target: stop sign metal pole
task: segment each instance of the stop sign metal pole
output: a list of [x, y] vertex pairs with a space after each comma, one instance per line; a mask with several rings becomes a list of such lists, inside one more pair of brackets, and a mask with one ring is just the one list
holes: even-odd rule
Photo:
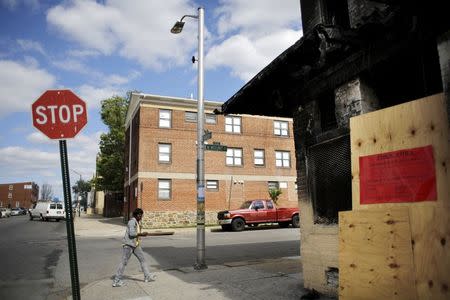
[[79, 276], [77, 262], [77, 258], [75, 236], [73, 217], [72, 204], [70, 186], [69, 168], [68, 161], [67, 149], [66, 144], [66, 140], [59, 140], [60, 154], [62, 176], [63, 184], [63, 188], [66, 216], [66, 226], [68, 241], [69, 258], [72, 288], [72, 299], [76, 300], [80, 300], [80, 293]]
[[86, 103], [70, 90], [48, 90], [37, 99], [32, 105], [33, 126], [51, 139], [59, 139], [60, 156], [63, 186], [64, 199], [66, 215], [66, 223], [72, 290], [72, 299], [80, 300], [80, 290], [74, 227], [71, 195], [70, 186], [68, 158], [67, 152], [66, 139], [75, 137], [79, 132], [87, 123]]

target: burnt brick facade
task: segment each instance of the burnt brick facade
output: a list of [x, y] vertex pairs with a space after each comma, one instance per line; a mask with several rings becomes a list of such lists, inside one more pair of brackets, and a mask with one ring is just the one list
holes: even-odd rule
[[300, 0], [303, 37], [277, 57], [222, 105], [222, 114], [246, 114], [294, 117], [294, 137], [296, 150], [298, 190], [301, 225], [301, 247], [304, 287], [334, 296], [338, 294], [336, 280], [339, 276], [338, 253], [338, 212], [352, 209], [352, 203], [349, 118], [443, 92], [447, 102], [447, 114], [450, 115], [449, 84], [450, 23], [444, 2], [377, 0]]

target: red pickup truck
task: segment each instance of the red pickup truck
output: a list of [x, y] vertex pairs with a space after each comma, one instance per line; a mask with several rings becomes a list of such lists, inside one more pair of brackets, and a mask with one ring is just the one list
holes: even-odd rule
[[276, 208], [276, 207], [272, 200], [250, 200], [244, 202], [239, 209], [235, 210], [222, 211], [218, 212], [218, 223], [221, 225], [223, 230], [242, 231], [245, 227], [245, 225], [253, 225], [255, 226], [261, 223], [273, 223], [277, 222], [281, 227], [288, 227], [290, 223], [294, 227], [299, 227], [299, 208]]

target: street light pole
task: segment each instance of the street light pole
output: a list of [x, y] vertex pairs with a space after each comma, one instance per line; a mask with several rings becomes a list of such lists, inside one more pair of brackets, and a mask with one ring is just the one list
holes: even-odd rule
[[[77, 198], [76, 198], [78, 205], [78, 215], [80, 218], [81, 214], [81, 205], [80, 200], [79, 198], [81, 193], [79, 191], [77, 194]], [[73, 169], [69, 169], [73, 172], [79, 175], [80, 176], [79, 179], [80, 184], [82, 179], [82, 174], [81, 174]], [[70, 209], [72, 209], [71, 207]]]
[[181, 32], [184, 25], [183, 18], [188, 17], [198, 19], [198, 90], [197, 113], [197, 259], [193, 269], [199, 270], [208, 268], [205, 261], [205, 184], [204, 161], [204, 101], [203, 97], [204, 79], [203, 60], [204, 52], [203, 48], [204, 36], [204, 7], [198, 7], [198, 16], [192, 15], [184, 15], [179, 22], [178, 20], [171, 30], [172, 33], [176, 34]]

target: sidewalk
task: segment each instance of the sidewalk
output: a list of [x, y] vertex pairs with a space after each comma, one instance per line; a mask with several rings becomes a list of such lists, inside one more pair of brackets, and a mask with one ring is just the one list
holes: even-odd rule
[[[299, 299], [310, 291], [303, 289], [303, 279], [300, 271], [301, 257], [286, 257], [277, 259], [242, 261], [220, 265], [209, 265], [206, 270], [196, 271], [193, 267], [172, 269], [156, 272], [157, 277], [155, 282], [145, 283], [141, 273], [124, 277], [125, 286], [113, 288], [111, 278], [102, 278], [81, 288], [81, 298], [91, 300], [108, 299], [161, 300], [165, 299], [169, 300], [226, 299], [244, 299], [248, 300], [265, 299], [269, 300], [280, 299]], [[83, 215], [75, 219], [75, 231], [77, 236], [91, 236], [106, 233], [110, 236], [119, 236], [123, 235], [125, 224], [122, 223], [120, 218], [105, 218]], [[160, 232], [171, 231], [176, 235], [196, 228], [182, 228], [184, 229], [152, 230], [148, 232]], [[323, 297], [319, 299], [331, 299]]]

